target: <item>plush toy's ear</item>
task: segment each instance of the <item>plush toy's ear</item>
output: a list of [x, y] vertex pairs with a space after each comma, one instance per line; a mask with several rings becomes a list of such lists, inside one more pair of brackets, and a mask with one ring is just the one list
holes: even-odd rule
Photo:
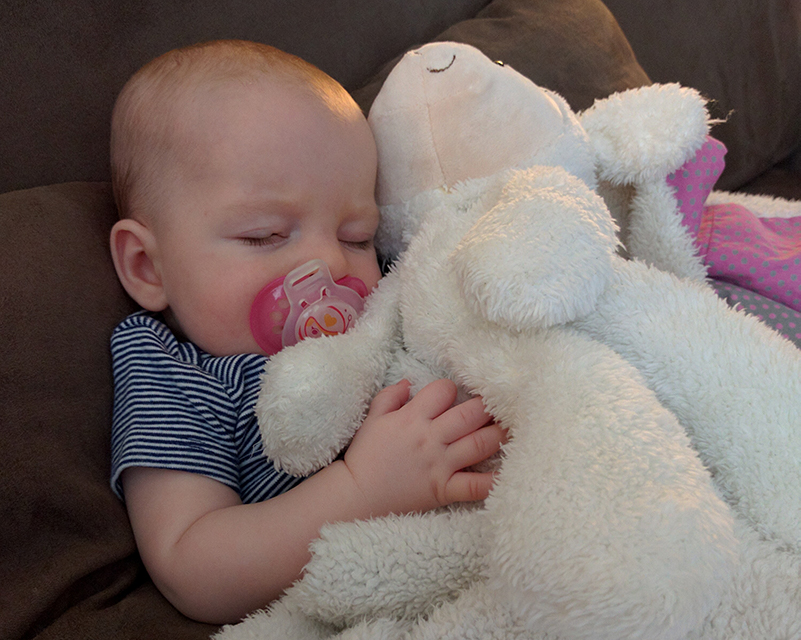
[[569, 322], [592, 311], [598, 298], [613, 278], [613, 257], [617, 248], [616, 227], [602, 199], [581, 180], [559, 167], [538, 166], [513, 172], [496, 206], [483, 216], [465, 236], [451, 256], [451, 263], [460, 280], [464, 297], [474, 312], [493, 322], [517, 331]]
[[616, 185], [641, 183], [657, 180], [663, 181], [666, 176], [694, 156], [706, 139], [710, 123], [705, 100], [696, 90], [675, 84], [654, 85], [618, 92], [597, 102], [580, 116], [580, 121], [589, 136], [594, 149], [598, 179]]

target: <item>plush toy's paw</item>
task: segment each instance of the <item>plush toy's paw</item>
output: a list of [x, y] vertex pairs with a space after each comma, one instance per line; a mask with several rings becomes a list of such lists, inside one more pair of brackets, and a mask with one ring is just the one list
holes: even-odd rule
[[484, 539], [485, 524], [483, 511], [457, 510], [419, 515], [395, 516], [373, 520], [327, 526], [322, 529], [321, 538], [312, 543], [312, 558], [305, 568], [303, 579], [291, 587], [288, 593], [307, 615], [341, 626], [353, 625], [363, 618], [387, 617], [397, 619], [414, 619], [453, 597], [479, 578], [486, 550]]
[[616, 184], [640, 183], [655, 180], [664, 180], [667, 175], [692, 157], [702, 145], [709, 130], [709, 118], [703, 97], [695, 90], [674, 84], [654, 85], [618, 92], [597, 102], [579, 117], [594, 146], [598, 178]]
[[462, 292], [472, 310], [490, 321], [518, 331], [569, 322], [591, 311], [597, 298], [607, 286], [612, 276], [611, 259], [617, 246], [615, 225], [602, 199], [577, 178], [559, 167], [536, 166], [530, 169], [512, 172], [498, 203], [467, 233], [451, 256], [451, 262], [461, 282]]
[[399, 284], [396, 274], [389, 273], [367, 299], [364, 313], [353, 328], [343, 335], [305, 340], [276, 354], [266, 365], [256, 409], [265, 453], [278, 468], [294, 475], [309, 475], [331, 462], [350, 440], [360, 425], [371, 399], [380, 389], [387, 370], [397, 348], [398, 320], [396, 300]]
[[320, 338], [304, 341], [277, 354], [266, 365], [260, 394], [256, 407], [265, 453], [274, 463], [277, 468], [294, 475], [309, 475], [331, 462], [350, 440], [358, 427], [379, 384], [370, 371], [361, 366], [362, 358], [353, 359], [351, 349], [360, 349], [346, 334], [335, 338]]

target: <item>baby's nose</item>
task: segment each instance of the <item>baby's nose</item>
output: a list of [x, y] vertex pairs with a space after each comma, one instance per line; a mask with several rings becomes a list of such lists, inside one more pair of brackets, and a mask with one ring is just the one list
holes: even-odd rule
[[338, 280], [349, 274], [349, 262], [345, 254], [345, 250], [339, 242], [335, 244], [327, 244], [320, 250], [316, 256], [311, 256], [323, 260], [326, 264], [334, 281]]

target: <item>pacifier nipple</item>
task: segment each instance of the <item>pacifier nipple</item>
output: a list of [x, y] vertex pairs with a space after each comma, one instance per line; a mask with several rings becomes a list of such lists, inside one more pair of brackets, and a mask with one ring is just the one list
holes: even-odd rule
[[293, 270], [284, 278], [278, 278], [263, 288], [257, 295], [251, 308], [250, 317], [251, 331], [258, 345], [269, 355], [273, 355], [284, 347], [293, 345], [306, 338], [341, 334], [349, 329], [363, 309], [363, 299], [368, 293], [365, 285], [360, 279], [348, 276], [335, 283], [325, 262], [316, 258]]

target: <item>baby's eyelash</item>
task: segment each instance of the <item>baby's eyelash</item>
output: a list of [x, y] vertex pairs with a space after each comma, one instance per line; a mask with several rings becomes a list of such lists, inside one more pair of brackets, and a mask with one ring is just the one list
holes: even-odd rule
[[345, 241], [345, 244], [355, 249], [360, 250], [367, 250], [372, 246], [373, 242], [372, 240], [365, 240], [363, 241]]
[[282, 237], [275, 234], [263, 237], [245, 237], [239, 238], [240, 241], [249, 246], [254, 246], [258, 247], [263, 246], [269, 246], [277, 243], [281, 241]]

